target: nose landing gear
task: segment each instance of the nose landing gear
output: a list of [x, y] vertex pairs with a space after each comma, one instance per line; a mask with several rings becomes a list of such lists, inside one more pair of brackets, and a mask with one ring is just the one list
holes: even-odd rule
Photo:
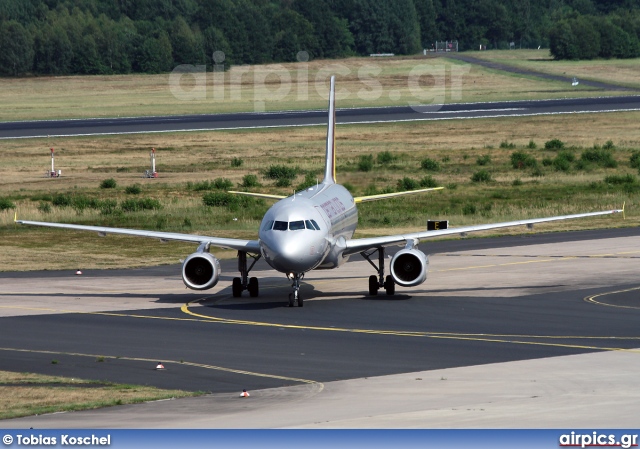
[[303, 307], [303, 299], [300, 293], [300, 282], [304, 277], [304, 273], [300, 274], [293, 273], [289, 273], [288, 278], [293, 281], [292, 286], [293, 292], [289, 294], [289, 304], [288, 302], [289, 307], [294, 307], [295, 303], [297, 303], [298, 307]]

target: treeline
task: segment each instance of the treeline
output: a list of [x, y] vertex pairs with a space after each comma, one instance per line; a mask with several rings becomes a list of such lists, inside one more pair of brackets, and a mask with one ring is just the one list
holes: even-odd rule
[[637, 54], [639, 0], [279, 0], [1, 0], [0, 5], [0, 74], [13, 76], [25, 74], [69, 74], [154, 73], [168, 71], [178, 64], [206, 64], [210, 69], [214, 66], [213, 53], [220, 50], [225, 56], [224, 65], [295, 61], [300, 51], [306, 51], [311, 59], [382, 53], [413, 54], [430, 47], [437, 40], [458, 40], [460, 50], [475, 49], [481, 44], [491, 48], [507, 48], [510, 43], [523, 48], [552, 45], [557, 58], [628, 56]]
[[550, 32], [550, 50], [555, 59], [592, 59], [597, 57], [606, 58], [631, 58], [640, 56], [640, 14], [636, 12], [620, 12], [606, 16], [580, 15], [557, 22]]

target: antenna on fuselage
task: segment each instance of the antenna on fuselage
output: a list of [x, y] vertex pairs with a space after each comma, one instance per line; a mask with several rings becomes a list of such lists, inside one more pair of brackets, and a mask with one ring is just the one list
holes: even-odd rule
[[335, 161], [335, 76], [331, 76], [330, 83], [329, 104], [328, 123], [325, 160], [325, 171], [323, 183], [326, 184], [336, 184], [335, 173], [336, 166]]

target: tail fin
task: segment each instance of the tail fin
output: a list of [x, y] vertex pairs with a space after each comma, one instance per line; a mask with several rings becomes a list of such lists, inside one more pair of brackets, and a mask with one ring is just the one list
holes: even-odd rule
[[336, 184], [335, 173], [336, 166], [335, 159], [335, 76], [332, 76], [330, 82], [329, 108], [326, 150], [325, 171], [323, 183], [326, 184]]

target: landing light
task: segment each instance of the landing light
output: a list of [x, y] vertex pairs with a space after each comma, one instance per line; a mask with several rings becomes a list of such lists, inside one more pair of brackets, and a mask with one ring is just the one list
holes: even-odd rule
[[293, 280], [295, 278], [295, 274], [291, 272], [289, 272], [288, 274], [287, 272], [287, 277], [289, 280]]

